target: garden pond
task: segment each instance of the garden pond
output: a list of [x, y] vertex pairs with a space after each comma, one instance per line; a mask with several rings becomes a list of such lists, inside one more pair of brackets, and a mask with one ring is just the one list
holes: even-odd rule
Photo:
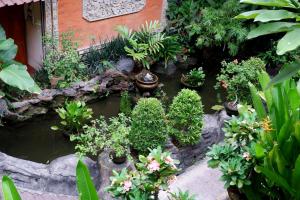
[[[42, 163], [47, 163], [58, 157], [74, 153], [74, 144], [72, 143], [62, 134], [52, 131], [50, 127], [59, 123], [59, 119], [53, 111], [37, 118], [32, 119], [30, 122], [26, 122], [17, 126], [0, 127], [0, 151], [14, 157]], [[108, 118], [117, 115], [119, 111], [120, 95], [113, 94], [101, 100], [89, 104], [89, 107], [93, 109], [94, 115], [95, 117], [102, 115]], [[206, 72], [206, 78], [203, 86], [199, 91], [202, 98], [205, 113], [211, 113], [215, 112], [210, 108], [218, 103], [217, 93], [214, 88], [215, 82], [216, 84], [215, 72]], [[171, 75], [159, 74], [160, 83], [164, 84], [163, 90], [167, 95], [169, 102], [182, 88], [180, 81], [181, 74], [186, 71], [182, 69], [178, 69]]]

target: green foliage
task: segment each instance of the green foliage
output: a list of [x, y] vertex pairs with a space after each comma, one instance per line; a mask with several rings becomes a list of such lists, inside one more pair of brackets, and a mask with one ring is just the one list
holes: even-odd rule
[[4, 200], [21, 200], [21, 198], [12, 180], [7, 176], [3, 176], [2, 179], [2, 186], [3, 196]]
[[236, 55], [242, 43], [245, 41], [247, 33], [247, 28], [239, 21], [232, 18], [242, 11], [242, 6], [238, 4], [238, 0], [221, 1], [187, 0], [179, 3], [176, 1], [171, 1], [169, 6], [168, 15], [170, 21], [169, 23], [170, 29], [175, 29], [175, 32], [179, 34], [182, 42], [188, 49], [195, 46], [199, 48], [208, 47], [213, 47], [217, 46], [225, 48], [226, 47], [231, 55]]
[[70, 102], [66, 102], [64, 107], [63, 107], [56, 109], [56, 111], [61, 119], [60, 125], [51, 127], [53, 131], [54, 130], [61, 130], [66, 131], [70, 134], [74, 134], [79, 133], [79, 132], [82, 128], [92, 117], [93, 112], [92, 109], [88, 108], [84, 102], [78, 101], [74, 101]]
[[91, 155], [95, 156], [102, 152], [105, 148], [113, 151], [117, 157], [125, 156], [129, 154], [129, 141], [128, 136], [130, 129], [130, 119], [125, 116], [125, 115], [121, 113], [116, 117], [110, 118], [108, 124], [102, 115], [97, 119], [91, 121], [91, 125], [85, 125], [81, 134], [75, 135], [71, 135], [70, 140], [76, 142], [75, 151], [81, 156]]
[[202, 103], [201, 98], [196, 92], [188, 89], [182, 89], [174, 99], [170, 107], [168, 115], [169, 129], [170, 134], [175, 137], [179, 144], [183, 146], [197, 144], [200, 140], [203, 123], [203, 107]]
[[[10, 38], [8, 39], [7, 39], [4, 31], [1, 25], [0, 26], [0, 80], [4, 82], [6, 84], [10, 86], [15, 87], [21, 90], [25, 90], [31, 93], [40, 93], [41, 91], [39, 87], [36, 84], [27, 71], [27, 67], [15, 61], [14, 58], [16, 57], [17, 51], [17, 47], [14, 43], [14, 40]], [[4, 94], [0, 89], [0, 94], [1, 92], [0, 98], [4, 96]]]
[[95, 39], [92, 44], [89, 48], [82, 56], [82, 60], [85, 64], [87, 67], [88, 74], [93, 75], [95, 75], [101, 73], [105, 70], [105, 69], [113, 67], [111, 63], [118, 61], [122, 56], [126, 56], [126, 52], [125, 52], [124, 48], [127, 44], [127, 41], [120, 37], [117, 37], [111, 40], [101, 41], [100, 40], [101, 45], [96, 45]]
[[[261, 160], [255, 170], [264, 174], [268, 181], [276, 186], [276, 190], [279, 191], [278, 199], [300, 199], [300, 190], [299, 181], [300, 159], [300, 109], [300, 92], [294, 80], [290, 79], [268, 86], [268, 82], [270, 79], [266, 73], [263, 73], [259, 75], [261, 85], [263, 92], [252, 92], [253, 102], [256, 110], [261, 113], [260, 118], [264, 125], [264, 131], [260, 136], [255, 146], [256, 156]], [[257, 91], [252, 84], [250, 87], [254, 88], [253, 91]], [[263, 108], [262, 104], [266, 105]]]
[[[247, 107], [243, 106], [239, 108], [240, 117], [235, 117], [230, 120], [225, 122], [225, 128], [223, 129], [225, 133], [225, 138], [224, 143], [213, 145], [207, 155], [209, 157], [208, 166], [212, 168], [219, 167], [222, 173], [221, 179], [225, 182], [225, 188], [232, 186], [239, 187], [237, 188], [242, 189], [247, 186], [251, 184], [251, 179], [250, 175], [254, 173], [252, 171], [256, 163], [254, 145], [262, 131], [262, 124], [255, 121], [257, 114]], [[249, 127], [246, 126], [249, 124]]]
[[[63, 79], [58, 82], [58, 88], [64, 88], [70, 86], [71, 83], [81, 80], [85, 78], [86, 71], [86, 67], [81, 61], [81, 57], [77, 51], [78, 44], [73, 41], [73, 33], [69, 32], [67, 33], [63, 33], [60, 42], [58, 39], [47, 36], [44, 39], [45, 47], [47, 51], [43, 64], [46, 71], [47, 71], [49, 79], [55, 78], [59, 78]], [[59, 46], [59, 42], [61, 43], [61, 47]]]
[[299, 12], [300, 4], [298, 1], [292, 0], [272, 0], [268, 1], [262, 0], [241, 0], [240, 3], [252, 4], [260, 6], [269, 6], [271, 9], [264, 9], [248, 11], [236, 16], [236, 18], [243, 19], [254, 19], [254, 22], [262, 22], [259, 26], [251, 31], [248, 35], [248, 39], [254, 38], [263, 35], [272, 34], [282, 32], [286, 33], [279, 41], [277, 47], [277, 54], [282, 55], [289, 51], [294, 50], [300, 46], [300, 25], [298, 22], [300, 19], [300, 10]]
[[233, 102], [237, 97], [239, 101], [249, 103], [251, 102], [251, 98], [249, 89], [248, 84], [250, 82], [255, 85], [258, 85], [257, 73], [265, 69], [265, 63], [261, 59], [253, 57], [247, 60], [240, 62], [240, 64], [237, 60], [228, 63], [225, 61], [222, 62], [222, 68], [220, 74], [217, 75], [217, 83], [214, 88], [217, 89], [222, 88], [226, 90], [227, 94], [227, 99]]
[[116, 29], [119, 34], [123, 38], [128, 41], [128, 45], [124, 46], [128, 56], [132, 57], [135, 61], [141, 63], [144, 68], [150, 69], [150, 65], [154, 62], [158, 61], [162, 58], [166, 66], [170, 60], [175, 60], [177, 55], [180, 51], [180, 47], [177, 41], [177, 37], [173, 36], [167, 36], [165, 33], [159, 32], [160, 25], [158, 21], [150, 22], [151, 23], [146, 22], [146, 24], [141, 26], [137, 32], [133, 32], [133, 31], [124, 26], [118, 26]]
[[108, 125], [105, 120], [103, 116], [101, 116], [97, 119], [91, 121], [91, 125], [87, 125], [83, 126], [83, 132], [77, 135], [71, 135], [70, 140], [76, 142], [75, 151], [81, 156], [91, 155], [95, 156], [102, 152], [105, 148], [107, 142], [111, 136]]
[[79, 195], [79, 200], [99, 200], [99, 198], [95, 187], [92, 180], [88, 169], [86, 165], [80, 160], [79, 159], [76, 169], [76, 174], [77, 188]]
[[[157, 197], [159, 190], [167, 190], [169, 185], [173, 182], [176, 178], [175, 174], [179, 171], [175, 165], [178, 164], [178, 161], [171, 158], [171, 152], [162, 152], [162, 150], [159, 146], [159, 148], [151, 150], [150, 154], [147, 157], [143, 156], [139, 156], [139, 163], [136, 164], [137, 168], [137, 171], [129, 171], [125, 168], [119, 173], [113, 170], [113, 175], [114, 176], [110, 177], [111, 181], [111, 185], [107, 189], [114, 197], [123, 199], [127, 200], [138, 199], [153, 199], [157, 200]], [[142, 197], [144, 198], [137, 198], [137, 196]]]
[[129, 91], [125, 91], [121, 93], [120, 106], [120, 112], [125, 114], [126, 116], [130, 116], [132, 111], [132, 103], [131, 98], [128, 92]]
[[190, 195], [189, 191], [182, 191], [179, 189], [178, 193], [171, 193], [171, 195], [167, 198], [170, 200], [196, 200], [195, 195]]
[[116, 158], [117, 157], [127, 156], [130, 152], [129, 151], [130, 142], [128, 138], [128, 137], [130, 130], [130, 119], [125, 116], [125, 115], [121, 113], [118, 117], [114, 117], [110, 119], [110, 123], [108, 127], [109, 133], [110, 131], [111, 136], [109, 140], [107, 140], [106, 147], [111, 149], [115, 154]]
[[202, 67], [201, 67], [197, 69], [192, 69], [189, 73], [184, 76], [184, 78], [186, 82], [187, 83], [192, 86], [197, 86], [195, 87], [202, 86], [204, 84], [205, 76], [205, 75], [203, 71]]
[[132, 123], [131, 130], [129, 135], [129, 139], [133, 148], [137, 150], [141, 153], [147, 153], [149, 149], [158, 148], [156, 147], [160, 146], [164, 147], [168, 136], [167, 131], [167, 126], [165, 120], [165, 114], [164, 110], [160, 101], [154, 98], [141, 98], [138, 102], [132, 113]]

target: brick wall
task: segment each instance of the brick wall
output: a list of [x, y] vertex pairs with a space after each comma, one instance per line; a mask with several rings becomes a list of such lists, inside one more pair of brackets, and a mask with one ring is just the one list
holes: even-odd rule
[[112, 38], [117, 34], [113, 29], [118, 25], [125, 25], [130, 27], [134, 29], [138, 27], [146, 21], [156, 20], [160, 20], [161, 18], [163, 6], [163, 0], [148, 0], [144, 9], [140, 12], [122, 16], [107, 19], [93, 22], [89, 22], [82, 17], [82, 0], [58, 0], [58, 29], [60, 34], [64, 32], [71, 31], [75, 32], [75, 36], [80, 42], [80, 48], [84, 48], [89, 46], [92, 38], [104, 40], [108, 38]]

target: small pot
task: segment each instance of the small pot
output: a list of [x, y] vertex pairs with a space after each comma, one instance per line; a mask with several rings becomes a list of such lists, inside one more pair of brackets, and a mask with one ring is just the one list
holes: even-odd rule
[[[140, 90], [145, 92], [146, 91], [152, 91], [158, 87], [159, 81], [158, 83], [159, 79], [155, 74], [154, 74], [148, 71], [142, 71], [142, 72], [136, 75], [136, 84], [137, 86]], [[145, 81], [143, 80], [144, 76], [148, 73], [155, 79], [152, 81]]]
[[120, 156], [122, 157], [117, 157], [115, 152], [113, 151], [112, 150], [110, 154], [112, 161], [116, 164], [122, 164], [126, 162], [127, 158], [127, 156], [126, 155]]
[[234, 116], [232, 115], [237, 116], [239, 115], [237, 107], [237, 103], [233, 102], [225, 102], [224, 105], [224, 107], [226, 111], [229, 116]]
[[228, 195], [230, 200], [243, 200], [244, 198], [242, 194], [238, 188], [236, 187], [230, 187], [227, 189]]
[[62, 77], [54, 77], [50, 78], [51, 89], [52, 88], [56, 88], [59, 81], [61, 81], [65, 79]]
[[180, 82], [181, 80], [181, 84], [188, 88], [197, 90], [198, 89], [202, 88], [202, 84], [201, 86], [196, 86], [190, 85], [190, 84], [186, 82], [187, 78], [184, 74], [182, 74], [181, 78]]

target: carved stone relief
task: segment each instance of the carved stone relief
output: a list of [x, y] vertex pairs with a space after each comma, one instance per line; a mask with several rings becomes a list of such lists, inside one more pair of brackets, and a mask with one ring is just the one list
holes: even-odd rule
[[83, 16], [86, 20], [91, 21], [95, 21], [109, 18], [128, 14], [135, 13], [140, 11], [144, 8], [146, 4], [146, 0], [83, 0]]

